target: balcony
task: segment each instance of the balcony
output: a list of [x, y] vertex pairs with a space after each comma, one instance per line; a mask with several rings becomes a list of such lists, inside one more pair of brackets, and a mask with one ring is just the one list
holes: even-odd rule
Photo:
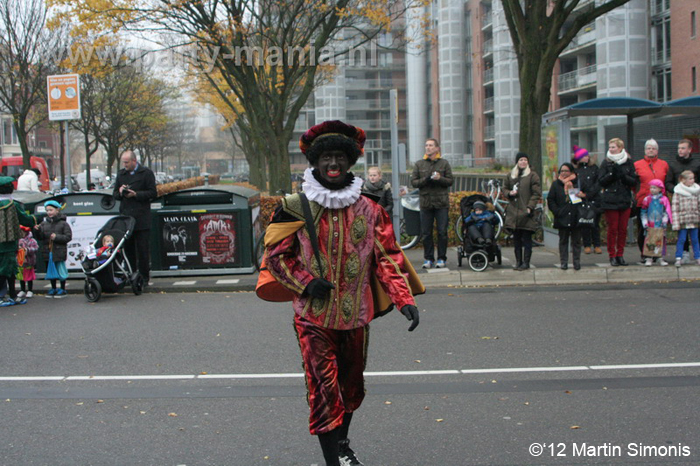
[[492, 27], [493, 23], [493, 16], [492, 11], [488, 10], [490, 11], [484, 11], [482, 18], [481, 24], [482, 30]]
[[656, 50], [652, 50], [652, 66], [662, 65], [671, 62], [671, 50], [669, 47], [668, 49]]
[[494, 97], [489, 97], [484, 100], [484, 113], [494, 112]]
[[582, 130], [595, 129], [597, 126], [598, 117], [594, 116], [578, 116], [570, 119], [570, 126], [571, 130]]
[[559, 93], [565, 92], [591, 86], [597, 83], [596, 65], [592, 65], [571, 72], [560, 75], [558, 80], [559, 84]]
[[491, 83], [493, 83], [494, 77], [493, 67], [489, 69], [485, 70], [483, 73], [483, 77], [484, 85]]
[[355, 99], [353, 100], [346, 100], [346, 110], [377, 110], [382, 109], [389, 110], [390, 106], [390, 100], [360, 99]]
[[484, 139], [487, 140], [491, 140], [495, 139], [495, 125], [491, 125], [489, 126], [485, 126], [484, 129]]
[[572, 41], [562, 52], [560, 56], [566, 55], [574, 51], [585, 47], [589, 45], [593, 46], [597, 38], [595, 21], [585, 26], [575, 37]]
[[483, 56], [485, 56], [489, 55], [493, 53], [493, 41], [494, 40], [490, 39], [483, 42]]

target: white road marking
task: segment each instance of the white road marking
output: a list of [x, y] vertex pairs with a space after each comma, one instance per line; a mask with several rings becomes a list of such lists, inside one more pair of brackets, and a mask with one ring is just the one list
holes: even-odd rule
[[193, 285], [196, 284], [196, 280], [192, 281], [178, 281], [173, 283], [174, 286]]
[[[435, 370], [365, 372], [364, 376], [373, 377], [444, 375], [490, 374], [503, 373], [517, 373], [528, 372], [532, 373], [612, 370], [674, 369], [700, 367], [700, 362], [641, 364], [613, 365], [569, 366], [506, 368], [498, 368]], [[118, 380], [184, 380], [207, 379], [269, 379], [304, 378], [304, 373], [255, 373], [250, 374], [196, 374], [168, 375], [110, 375], [74, 376], [0, 376], [0, 381], [16, 382], [55, 381], [95, 381]]]
[[216, 284], [235, 284], [239, 283], [240, 279], [223, 279], [222, 280], [218, 280], [217, 279]]

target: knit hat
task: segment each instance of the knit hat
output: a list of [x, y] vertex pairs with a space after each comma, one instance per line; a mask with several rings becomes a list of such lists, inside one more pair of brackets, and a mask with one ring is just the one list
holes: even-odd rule
[[480, 209], [485, 211], [486, 209], [486, 205], [484, 202], [480, 201], [476, 201], [473, 205], [473, 209]]
[[573, 146], [574, 156], [574, 162], [578, 162], [583, 158], [587, 156], [589, 156], [589, 152], [584, 148], [579, 147], [575, 145]]
[[10, 184], [16, 181], [15, 178], [14, 178], [10, 176], [0, 176], [0, 186], [4, 186], [5, 185]]
[[665, 192], [665, 187], [664, 183], [660, 180], [656, 179], [652, 179], [649, 183], [650, 186], [655, 186], [659, 188], [660, 188], [662, 193]]
[[299, 145], [302, 152], [312, 165], [316, 163], [321, 153], [326, 150], [344, 150], [350, 159], [352, 166], [363, 153], [363, 149], [366, 137], [365, 133], [362, 129], [345, 123], [339, 120], [331, 120], [319, 124], [312, 127], [301, 136]]
[[44, 203], [44, 207], [46, 207], [50, 206], [60, 210], [61, 208], [61, 204], [54, 200], [49, 200]]
[[517, 163], [522, 158], [526, 158], [528, 161], [529, 164], [529, 155], [523, 152], [518, 152], [516, 155], [515, 162]]

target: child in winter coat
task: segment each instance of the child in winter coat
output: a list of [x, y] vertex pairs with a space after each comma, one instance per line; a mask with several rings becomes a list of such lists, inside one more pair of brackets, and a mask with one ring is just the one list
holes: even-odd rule
[[[672, 217], [671, 205], [668, 199], [665, 195], [665, 190], [664, 183], [660, 180], [654, 179], [649, 182], [650, 188], [650, 194], [643, 199], [641, 206], [641, 222], [645, 231], [644, 235], [647, 236], [649, 228], [664, 228], [663, 249], [662, 254], [659, 260], [660, 266], [665, 266], [669, 264], [663, 258], [666, 251], [666, 244], [665, 229]], [[652, 257], [646, 257], [645, 262], [645, 266], [651, 266], [653, 262]]]
[[105, 235], [102, 239], [102, 247], [99, 248], [97, 252], [97, 258], [100, 264], [104, 263], [111, 255], [114, 248], [114, 244], [115, 242], [114, 238], [110, 235]]
[[467, 231], [467, 234], [474, 244], [488, 246], [492, 245], [494, 238], [494, 225], [498, 224], [498, 219], [494, 213], [487, 210], [486, 204], [480, 201], [476, 201], [473, 205], [473, 211], [464, 220], [464, 227]]
[[680, 268], [683, 254], [683, 246], [686, 240], [687, 236], [690, 236], [694, 258], [699, 266], [700, 264], [700, 243], [698, 237], [698, 228], [700, 225], [700, 185], [696, 184], [694, 173], [687, 169], [680, 174], [680, 181], [674, 188], [674, 194], [672, 202], [672, 229], [678, 231], [678, 239], [676, 247], [675, 266]]
[[18, 274], [21, 290], [18, 294], [18, 299], [33, 298], [33, 282], [36, 278], [35, 270], [36, 260], [36, 254], [38, 250], [38, 243], [32, 236], [31, 228], [21, 226], [21, 237], [19, 241], [19, 247], [23, 252], [23, 259], [22, 263], [18, 263], [19, 269]]
[[[67, 258], [68, 243], [72, 240], [72, 231], [64, 215], [60, 213], [61, 206], [56, 200], [49, 200], [44, 204], [47, 215], [45, 221], [35, 227], [37, 239], [45, 240], [43, 248], [44, 257], [48, 265], [50, 253], [54, 253], [52, 259], [57, 268], [65, 268], [65, 262]], [[51, 279], [51, 287], [46, 296], [48, 298], [63, 298], [67, 296], [65, 288], [66, 280], [60, 280], [60, 289], [56, 287], [57, 283], [57, 279]]]
[[393, 209], [393, 198], [390, 183], [383, 181], [381, 171], [379, 167], [370, 167], [368, 170], [368, 180], [363, 184], [362, 191], [379, 197], [378, 204], [384, 208], [391, 217]]

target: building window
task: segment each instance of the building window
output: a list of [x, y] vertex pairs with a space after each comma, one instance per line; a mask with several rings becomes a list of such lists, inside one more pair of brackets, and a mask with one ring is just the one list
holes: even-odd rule
[[691, 22], [690, 26], [691, 32], [691, 38], [695, 38], [696, 36], [696, 12], [692, 10], [691, 15]]
[[665, 102], [672, 99], [671, 82], [671, 68], [662, 68], [664, 69], [659, 69], [652, 72], [652, 99], [658, 102]]
[[692, 67], [691, 72], [691, 80], [692, 92], [695, 93], [697, 92], [697, 72], [696, 67]]

